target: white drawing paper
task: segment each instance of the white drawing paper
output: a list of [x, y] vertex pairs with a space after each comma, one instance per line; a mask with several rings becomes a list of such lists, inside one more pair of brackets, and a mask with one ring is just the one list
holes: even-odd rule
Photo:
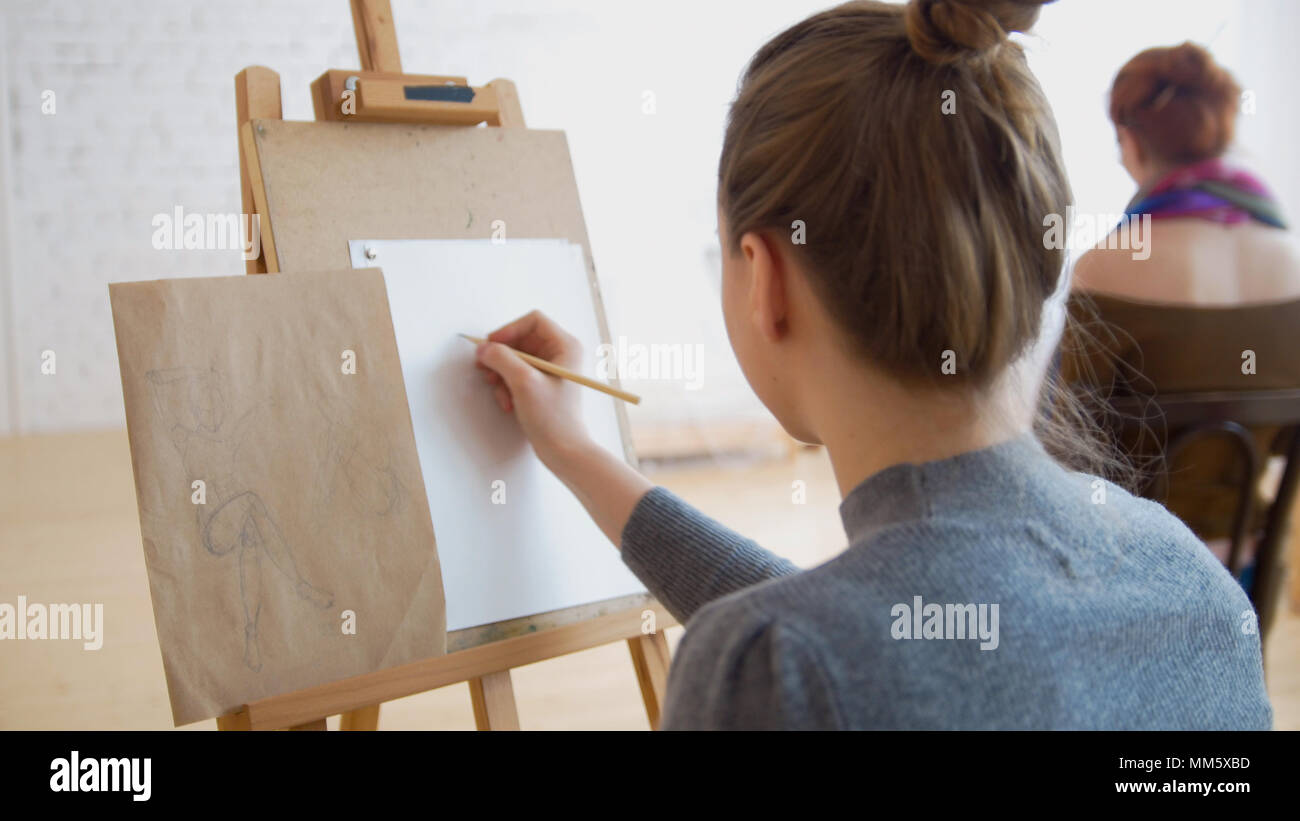
[[[582, 247], [563, 240], [512, 239], [501, 244], [486, 240], [354, 240], [349, 243], [352, 266], [383, 268], [418, 452], [442, 566], [448, 631], [639, 593], [645, 590], [570, 491], [539, 462], [512, 415], [502, 412], [474, 362], [475, 346], [457, 334], [481, 336], [535, 308], [543, 311], [580, 340], [592, 363], [601, 340]], [[613, 397], [583, 388], [583, 414], [595, 441], [617, 454], [623, 451]]]

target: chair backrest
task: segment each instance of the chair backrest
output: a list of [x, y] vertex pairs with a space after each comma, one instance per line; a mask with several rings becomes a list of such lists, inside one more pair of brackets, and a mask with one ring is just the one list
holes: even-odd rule
[[1264, 530], [1256, 551], [1256, 567], [1248, 593], [1259, 615], [1261, 636], [1272, 626], [1284, 573], [1284, 552], [1290, 519], [1300, 487], [1300, 390], [1265, 391], [1182, 394], [1168, 394], [1155, 397], [1115, 397], [1109, 402], [1120, 425], [1149, 425], [1152, 419], [1160, 419], [1169, 433], [1162, 469], [1149, 482], [1144, 494], [1156, 499], [1157, 489], [1170, 483], [1168, 467], [1191, 442], [1208, 437], [1226, 437], [1236, 443], [1243, 467], [1228, 563], [1229, 570], [1236, 575], [1255, 496], [1256, 468], [1271, 456], [1260, 452], [1249, 428], [1278, 426], [1279, 432], [1271, 450], [1285, 460], [1278, 491], [1266, 514]]

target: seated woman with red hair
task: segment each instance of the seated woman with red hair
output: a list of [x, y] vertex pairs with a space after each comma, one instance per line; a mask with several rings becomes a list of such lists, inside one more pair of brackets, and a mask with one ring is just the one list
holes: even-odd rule
[[[1107, 241], [1082, 256], [1075, 269], [1071, 310], [1087, 333], [1063, 347], [1062, 370], [1067, 381], [1103, 397], [1300, 388], [1300, 347], [1292, 336], [1300, 324], [1300, 256], [1274, 199], [1259, 180], [1223, 157], [1232, 140], [1242, 90], [1203, 48], [1187, 42], [1176, 47], [1147, 49], [1130, 60], [1114, 78], [1109, 114], [1116, 128], [1123, 165], [1140, 188], [1126, 209], [1126, 218], [1149, 224], [1149, 258]], [[1228, 440], [1204, 439], [1188, 447], [1172, 465], [1166, 505], [1222, 558], [1226, 555], [1242, 470]], [[1156, 437], [1127, 442], [1140, 463], [1158, 459], [1160, 434], [1174, 435], [1153, 418]], [[1274, 446], [1277, 428], [1252, 430], [1262, 456]], [[1267, 500], [1259, 499], [1246, 534], [1258, 532]], [[1252, 478], [1258, 486], [1265, 459]]]

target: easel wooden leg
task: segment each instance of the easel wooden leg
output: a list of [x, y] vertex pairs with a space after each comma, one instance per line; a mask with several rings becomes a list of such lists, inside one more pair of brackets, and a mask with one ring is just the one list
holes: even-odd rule
[[344, 731], [376, 731], [378, 727], [380, 711], [380, 704], [375, 704], [341, 714], [339, 730]]
[[670, 655], [667, 642], [662, 632], [656, 632], [652, 634], [638, 636], [627, 641], [642, 694], [651, 729], [658, 729], [661, 710], [666, 693]]
[[325, 731], [327, 728], [327, 721], [324, 717], [319, 719], [287, 728], [292, 731]]
[[248, 722], [248, 714], [246, 710], [237, 712], [217, 717], [216, 721], [218, 731], [248, 731], [250, 728]]
[[365, 70], [398, 73], [402, 70], [390, 0], [352, 0], [351, 4], [354, 26], [361, 66]]
[[[237, 125], [240, 130], [249, 119], [282, 119], [282, 107], [279, 75], [270, 69], [258, 66], [243, 69], [236, 77], [236, 87]], [[243, 143], [237, 134], [241, 174], [241, 193], [243, 213], [251, 216], [257, 213], [252, 187], [253, 181]], [[264, 246], [258, 258], [246, 261], [246, 272], [250, 274], [265, 273], [269, 270], [266, 257], [266, 250]], [[261, 229], [268, 229], [270, 225], [262, 225]]]
[[510, 672], [506, 670], [468, 680], [476, 725], [479, 730], [519, 730], [519, 723]]

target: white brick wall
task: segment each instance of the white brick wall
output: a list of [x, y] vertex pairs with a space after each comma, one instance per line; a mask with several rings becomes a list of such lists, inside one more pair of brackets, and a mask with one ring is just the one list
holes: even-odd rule
[[[286, 80], [286, 116], [310, 118], [310, 100], [301, 89], [326, 65], [356, 63], [346, 4], [335, 14], [306, 14], [313, 4], [232, 0], [215, 3], [78, 2], [45, 0], [6, 5], [5, 53], [10, 150], [11, 290], [15, 319], [14, 384], [19, 398], [18, 426], [30, 431], [122, 424], [121, 394], [106, 286], [108, 281], [240, 273], [243, 266], [238, 252], [153, 250], [151, 216], [180, 204], [189, 212], [240, 212], [232, 76], [247, 64], [272, 63]], [[57, 374], [41, 375], [39, 357], [46, 348], [57, 353]], [[56, 114], [42, 114], [42, 91], [55, 91]]]

